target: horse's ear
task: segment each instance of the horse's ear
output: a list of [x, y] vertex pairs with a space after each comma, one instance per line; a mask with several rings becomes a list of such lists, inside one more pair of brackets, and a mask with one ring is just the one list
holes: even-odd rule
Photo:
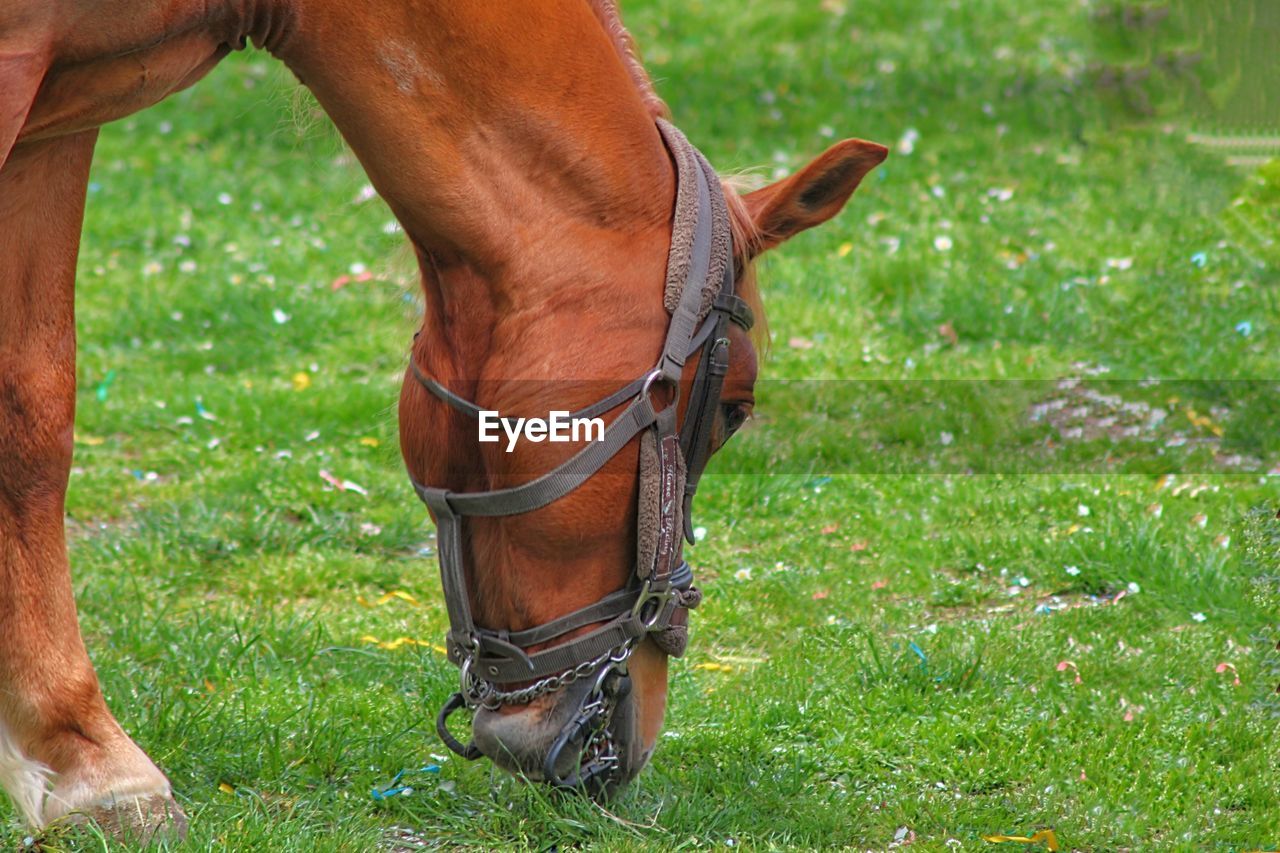
[[761, 240], [761, 251], [773, 248], [798, 233], [825, 222], [839, 212], [867, 173], [886, 158], [889, 150], [880, 144], [850, 138], [836, 144], [792, 176], [743, 196], [743, 201]]

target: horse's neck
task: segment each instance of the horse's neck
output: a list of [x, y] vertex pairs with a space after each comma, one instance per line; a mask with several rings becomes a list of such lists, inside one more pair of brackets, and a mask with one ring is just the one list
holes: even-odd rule
[[[19, 143], [102, 124], [149, 105], [202, 77], [230, 48], [250, 39], [281, 57], [320, 100], [419, 249], [430, 254], [448, 282], [450, 269], [465, 265], [469, 282], [528, 289], [529, 281], [550, 281], [557, 269], [590, 265], [594, 231], [645, 233], [667, 227], [675, 177], [652, 120], [652, 108], [592, 0], [440, 0], [436, 2], [315, 0], [15, 0], [30, 11], [22, 30], [0, 28], [0, 86], [5, 92], [0, 124], [19, 122]], [[518, 294], [498, 292], [494, 298], [508, 305]], [[11, 128], [0, 126], [1, 145]]]
[[668, 219], [673, 188], [666, 156], [649, 113], [624, 64], [585, 0], [440, 2], [424, 13], [421, 4], [387, 3], [372, 15], [366, 5], [334, 0], [297, 0], [296, 31], [282, 41], [278, 53], [319, 98], [413, 238], [448, 264], [457, 254], [483, 268], [507, 266], [521, 247], [522, 229], [554, 228], [575, 220], [603, 227], [660, 225]]
[[[667, 240], [674, 187], [673, 173], [648, 107], [615, 45], [585, 0], [516, 0], [437, 3], [425, 12], [420, 4], [386, 3], [377, 14], [346, 0], [299, 0], [296, 27], [276, 50], [323, 104], [424, 256], [429, 306], [439, 344], [475, 367], [460, 349], [487, 350], [497, 312], [536, 311], [540, 304], [577, 298], [563, 289], [591, 286], [610, 274], [602, 269], [608, 234], [630, 233], [636, 244], [612, 252], [613, 278], [637, 272], [627, 255]], [[646, 274], [656, 294], [665, 253], [660, 248], [645, 260], [659, 266]]]

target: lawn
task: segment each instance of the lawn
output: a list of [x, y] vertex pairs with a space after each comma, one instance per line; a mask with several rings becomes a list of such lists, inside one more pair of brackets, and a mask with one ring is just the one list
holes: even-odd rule
[[[840, 135], [879, 140], [896, 149], [834, 222], [781, 248], [761, 269], [773, 340], [758, 392], [758, 416], [711, 466], [696, 511], [706, 538], [690, 551], [705, 591], [687, 658], [673, 664], [668, 724], [650, 770], [608, 810], [534, 788], [448, 755], [433, 735], [433, 713], [456, 685], [456, 673], [434, 649], [446, 626], [429, 521], [402, 473], [393, 408], [421, 304], [401, 234], [334, 133], [275, 60], [254, 51], [229, 59], [197, 87], [103, 131], [93, 175], [79, 279], [79, 408], [68, 525], [82, 623], [111, 708], [169, 775], [192, 820], [190, 849], [407, 850], [423, 845], [540, 849], [812, 848], [1045, 849], [981, 839], [1051, 827], [1065, 850], [1248, 850], [1280, 847], [1280, 654], [1275, 651], [1280, 590], [1280, 260], [1273, 241], [1280, 167], [1243, 171], [1190, 144], [1174, 119], [1123, 117], [1088, 82], [1096, 31], [1080, 2], [632, 1], [626, 17], [679, 124], [723, 172], [751, 169], [764, 181], [801, 165]], [[24, 837], [5, 803], [0, 844]], [[402, 769], [413, 791], [376, 799]]]

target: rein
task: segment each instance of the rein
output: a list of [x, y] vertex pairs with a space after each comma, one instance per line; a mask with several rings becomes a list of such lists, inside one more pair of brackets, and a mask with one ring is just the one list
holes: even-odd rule
[[[734, 293], [735, 276], [728, 214], [719, 179], [703, 155], [671, 124], [658, 119], [658, 128], [677, 166], [676, 211], [667, 271], [667, 306], [672, 314], [659, 361], [652, 369], [601, 400], [571, 414], [571, 418], [597, 417], [626, 404], [602, 435], [555, 469], [519, 486], [483, 492], [457, 492], [410, 481], [435, 518], [439, 536], [439, 561], [450, 626], [446, 643], [448, 659], [460, 669], [460, 690], [449, 699], [437, 717], [437, 732], [450, 749], [469, 760], [482, 756], [474, 741], [464, 746], [447, 729], [447, 718], [461, 708], [495, 710], [504, 705], [526, 704], [584, 678], [596, 679], [575, 714], [556, 739], [545, 762], [544, 778], [556, 787], [603, 787], [618, 764], [609, 729], [614, 709], [630, 686], [626, 665], [637, 643], [651, 634], [664, 652], [681, 657], [687, 642], [687, 615], [702, 599], [682, 550], [681, 534], [692, 545], [691, 503], [711, 452], [712, 435], [729, 358], [728, 323], [750, 329], [754, 319], [747, 304]], [[577, 489], [638, 436], [641, 442], [640, 544], [636, 570], [627, 585], [590, 605], [527, 630], [508, 632], [477, 626], [468, 599], [463, 559], [462, 519], [522, 514], [544, 507]], [[412, 374], [426, 390], [462, 414], [479, 419], [481, 408], [447, 389], [411, 362]], [[678, 391], [685, 363], [702, 350], [683, 423], [677, 424]], [[577, 770], [563, 777], [555, 768], [563, 749], [580, 742]], [[675, 399], [663, 408], [655, 408], [651, 392], [657, 384], [678, 390]], [[526, 648], [548, 643], [593, 624], [594, 630], [530, 654]], [[504, 691], [499, 685], [526, 682], [528, 686]]]

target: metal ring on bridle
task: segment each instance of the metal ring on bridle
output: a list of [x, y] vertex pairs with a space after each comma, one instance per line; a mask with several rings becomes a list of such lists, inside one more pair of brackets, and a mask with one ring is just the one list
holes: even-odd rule
[[644, 398], [649, 398], [653, 385], [659, 382], [665, 383], [670, 382], [674, 383], [663, 371], [661, 368], [655, 368], [648, 373], [645, 377], [639, 393], [639, 397]]
[[475, 659], [473, 655], [469, 655], [463, 659], [460, 668], [460, 694], [464, 696], [473, 707], [482, 703], [489, 687], [488, 683], [474, 675], [471, 670]]

